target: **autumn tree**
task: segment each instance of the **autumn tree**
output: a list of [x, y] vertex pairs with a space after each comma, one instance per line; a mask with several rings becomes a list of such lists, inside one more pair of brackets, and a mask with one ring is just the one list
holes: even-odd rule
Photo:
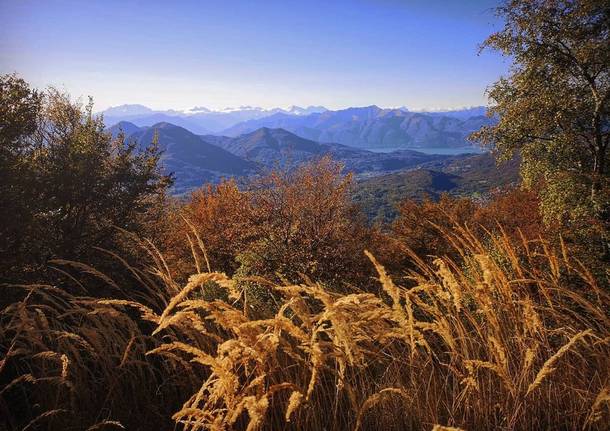
[[277, 169], [252, 180], [240, 188], [235, 181], [226, 181], [218, 185], [207, 185], [194, 192], [188, 201], [168, 219], [167, 233], [163, 251], [169, 258], [178, 277], [192, 273], [194, 264], [204, 269], [206, 255], [212, 269], [241, 277], [257, 276], [276, 281], [300, 282], [306, 277], [325, 283], [329, 288], [340, 289], [347, 284], [356, 282], [371, 283], [371, 265], [367, 262], [364, 251], [368, 244], [370, 232], [361, 213], [351, 201], [351, 176], [342, 174], [342, 166], [329, 158], [325, 157], [296, 168]]
[[161, 246], [164, 255], [177, 278], [188, 277], [195, 270], [207, 270], [208, 263], [211, 269], [233, 275], [239, 266], [236, 256], [243, 251], [256, 234], [251, 223], [251, 207], [249, 195], [241, 190], [233, 178], [216, 185], [208, 184], [194, 191], [186, 202], [175, 204], [164, 220], [164, 232]]
[[471, 221], [473, 225], [481, 228], [485, 231], [506, 234], [516, 246], [522, 239], [531, 240], [536, 240], [542, 237], [548, 237], [554, 226], [543, 223], [542, 216], [540, 212], [539, 197], [535, 191], [518, 188], [499, 190], [492, 194], [490, 200], [477, 207]]
[[[407, 247], [423, 260], [444, 256], [450, 256], [457, 262], [461, 260], [460, 254], [453, 243], [448, 238], [446, 233], [454, 233], [458, 230], [465, 229], [485, 241], [493, 242], [493, 238], [505, 236], [517, 250], [526, 241], [537, 240], [543, 237], [548, 237], [551, 227], [543, 223], [539, 208], [539, 198], [535, 192], [519, 188], [500, 190], [493, 193], [488, 200], [474, 202], [470, 197], [453, 197], [444, 193], [437, 202], [427, 198], [420, 202], [410, 199], [403, 201], [399, 208], [399, 215], [392, 225], [392, 234], [387, 241], [396, 241], [399, 245], [398, 249]], [[390, 267], [403, 268], [411, 265], [409, 255], [401, 259], [389, 259]]]
[[343, 175], [341, 165], [327, 156], [319, 160], [302, 166], [294, 170], [275, 171], [253, 182], [250, 187], [252, 203], [252, 224], [260, 233], [257, 239], [241, 257], [248, 270], [270, 276], [280, 276], [294, 282], [302, 280], [301, 274], [323, 282], [330, 286], [339, 287], [360, 277], [366, 264], [363, 251], [366, 246], [367, 233], [362, 216], [350, 199], [351, 175]]
[[485, 127], [471, 138], [492, 146], [505, 161], [517, 153], [522, 157], [521, 171], [526, 186], [540, 188], [543, 213], [547, 220], [560, 219], [570, 222], [588, 217], [604, 218], [608, 216], [608, 143], [610, 136], [610, 8], [605, 0], [510, 0], [496, 10], [504, 24], [503, 28], [485, 41], [482, 47], [499, 51], [513, 61], [509, 76], [501, 79], [489, 89], [490, 113], [500, 119], [496, 125]]

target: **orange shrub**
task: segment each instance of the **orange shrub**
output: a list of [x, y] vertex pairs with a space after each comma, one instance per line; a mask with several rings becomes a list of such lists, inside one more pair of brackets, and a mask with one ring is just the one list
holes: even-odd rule
[[496, 193], [490, 202], [480, 207], [475, 211], [474, 218], [474, 222], [490, 230], [497, 230], [500, 224], [505, 233], [514, 239], [519, 239], [521, 232], [526, 239], [536, 239], [545, 235], [545, 228], [539, 208], [539, 197], [534, 191], [518, 188]]
[[261, 276], [276, 280], [284, 278], [295, 282], [310, 277], [336, 287], [351, 282], [369, 281], [371, 273], [364, 256], [364, 250], [369, 242], [370, 234], [363, 217], [350, 199], [351, 176], [342, 174], [342, 166], [327, 157], [290, 171], [277, 170], [254, 180], [241, 190], [234, 181], [227, 181], [215, 186], [208, 185], [194, 192], [187, 203], [169, 212], [162, 252], [177, 276], [182, 278], [193, 271], [193, 264], [205, 269], [208, 263], [212, 269], [232, 275], [238, 273], [243, 276]]

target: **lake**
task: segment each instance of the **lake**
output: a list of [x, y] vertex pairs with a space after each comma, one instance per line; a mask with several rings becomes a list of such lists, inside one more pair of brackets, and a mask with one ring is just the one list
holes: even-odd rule
[[469, 146], [467, 147], [462, 147], [448, 148], [444, 147], [438, 148], [433, 147], [417, 148], [407, 148], [385, 147], [365, 148], [366, 150], [374, 152], [383, 153], [390, 153], [396, 151], [408, 150], [417, 151], [426, 154], [452, 155], [469, 154], [481, 154], [487, 152], [486, 150], [476, 147]]

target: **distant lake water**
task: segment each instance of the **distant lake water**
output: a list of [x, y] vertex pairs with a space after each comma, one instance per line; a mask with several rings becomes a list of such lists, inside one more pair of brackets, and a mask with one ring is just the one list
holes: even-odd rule
[[390, 153], [396, 151], [406, 150], [410, 150], [420, 152], [426, 154], [450, 155], [471, 154], [481, 154], [487, 151], [477, 147], [468, 146], [470, 147], [441, 148], [430, 147], [422, 148], [405, 148], [387, 147], [365, 148], [366, 150], [374, 152], [383, 153]]

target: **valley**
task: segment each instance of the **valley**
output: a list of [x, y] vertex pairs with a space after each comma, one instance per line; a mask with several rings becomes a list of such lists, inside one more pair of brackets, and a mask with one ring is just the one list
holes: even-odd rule
[[[153, 111], [141, 105], [127, 105], [103, 111], [104, 120], [119, 120], [107, 130], [115, 137], [122, 131], [127, 141], [136, 141], [139, 148], [144, 148], [151, 143], [156, 132], [163, 153], [162, 162], [165, 170], [175, 175], [174, 195], [182, 195], [205, 183], [217, 183], [224, 178], [235, 178], [239, 181], [262, 174], [274, 168], [292, 168], [304, 163], [327, 155], [344, 164], [344, 171], [353, 173], [358, 182], [390, 174], [402, 175], [407, 182], [417, 177], [404, 173], [416, 169], [431, 169], [443, 173], [452, 166], [467, 163], [474, 155], [484, 153], [481, 148], [471, 145], [467, 140], [467, 134], [494, 120], [481, 115], [485, 108], [469, 108], [464, 110], [440, 112], [414, 113], [405, 109], [382, 109], [375, 106], [332, 111], [319, 107], [262, 110], [258, 108], [243, 107], [239, 109], [216, 112], [197, 107], [187, 113], [175, 111]], [[468, 190], [474, 192], [480, 191], [472, 185]], [[219, 130], [228, 125], [224, 130], [214, 133], [210, 129]], [[149, 124], [160, 119], [165, 120]]]

